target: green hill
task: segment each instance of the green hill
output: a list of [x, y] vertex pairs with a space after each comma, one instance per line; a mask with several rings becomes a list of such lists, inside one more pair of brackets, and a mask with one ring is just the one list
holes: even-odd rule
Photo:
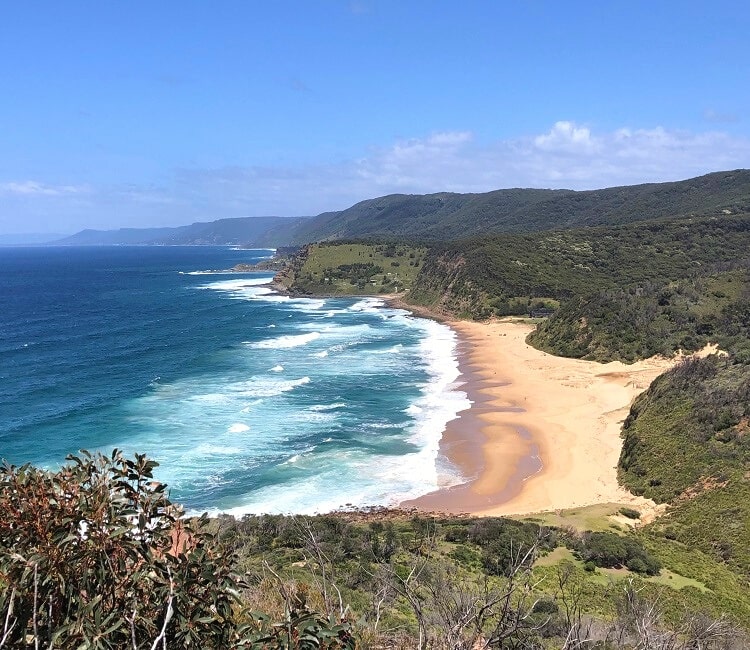
[[505, 189], [484, 193], [459, 194], [445, 193], [422, 195], [391, 195], [363, 201], [345, 210], [325, 213], [299, 224], [291, 241], [299, 244], [325, 240], [363, 238], [401, 238], [436, 241], [444, 241], [503, 232], [523, 232], [618, 224], [672, 217], [723, 215], [750, 211], [750, 169], [714, 173], [683, 181], [618, 187], [587, 191], [528, 189]]
[[666, 283], [647, 283], [637, 286], [604, 290], [569, 300], [547, 321], [541, 324], [528, 340], [535, 346], [554, 354], [605, 362], [617, 359], [628, 362], [658, 354], [670, 356], [679, 350], [687, 352], [697, 350], [709, 343], [715, 343], [738, 359], [750, 360], [750, 281], [747, 271], [743, 269], [699, 276]]
[[222, 219], [209, 222], [197, 222], [190, 225], [171, 228], [125, 228], [104, 231], [96, 230], [85, 230], [52, 243], [56, 245], [86, 246], [91, 245], [238, 245], [275, 248], [284, 244], [290, 239], [291, 233], [305, 218], [267, 217], [242, 217]]
[[566, 301], [595, 292], [666, 283], [715, 271], [718, 265], [734, 264], [746, 257], [750, 246], [750, 214], [717, 217], [669, 219], [627, 225], [476, 238], [431, 247], [408, 299], [418, 304], [439, 308], [454, 314], [476, 318], [526, 313], [542, 300]]
[[697, 549], [742, 573], [750, 586], [750, 478], [747, 470], [750, 459], [750, 365], [734, 363], [731, 358], [714, 356], [703, 359], [686, 361], [661, 377], [636, 401], [624, 425], [624, 444], [619, 465], [621, 483], [636, 493], [670, 505], [667, 515], [657, 520], [650, 528], [667, 543]]
[[221, 245], [230, 244], [277, 247], [333, 240], [371, 239], [394, 239], [436, 242], [508, 232], [516, 233], [629, 223], [670, 217], [717, 216], [750, 211], [750, 169], [714, 173], [684, 181], [626, 186], [587, 191], [536, 189], [502, 189], [484, 193], [440, 193], [424, 195], [390, 195], [362, 201], [344, 210], [323, 213], [311, 218], [247, 217], [201, 222], [175, 228], [125, 228], [107, 231], [86, 230], [54, 243], [61, 245], [149, 244], [168, 245]]
[[294, 256], [282, 273], [278, 273], [274, 281], [296, 295], [363, 295], [392, 293], [408, 289], [413, 283], [422, 265], [427, 249], [402, 244], [349, 242], [345, 243], [332, 242], [316, 244], [304, 247]]

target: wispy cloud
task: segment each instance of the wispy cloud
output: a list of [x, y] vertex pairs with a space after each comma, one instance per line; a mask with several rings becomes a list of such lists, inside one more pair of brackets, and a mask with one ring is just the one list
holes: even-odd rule
[[174, 191], [193, 205], [212, 206], [215, 213], [241, 211], [247, 214], [310, 214], [345, 207], [359, 200], [389, 193], [478, 192], [507, 187], [540, 187], [588, 189], [624, 184], [681, 179], [717, 170], [750, 166], [750, 140], [736, 138], [721, 132], [690, 133], [661, 128], [641, 129], [620, 128], [614, 131], [598, 133], [592, 128], [569, 121], [559, 121], [546, 132], [515, 139], [482, 143], [469, 131], [442, 132], [395, 142], [388, 146], [374, 149], [358, 159], [334, 164], [290, 168], [274, 167], [232, 167], [208, 170], [182, 170], [177, 176]]
[[371, 5], [363, 0], [351, 0], [348, 6], [350, 12], [356, 15], [360, 15], [369, 13], [371, 9]]
[[289, 88], [294, 91], [300, 93], [311, 93], [312, 90], [305, 81], [300, 78], [296, 76], [292, 76], [288, 81]]
[[403, 139], [369, 151], [353, 160], [293, 167], [257, 166], [175, 170], [170, 180], [160, 185], [125, 185], [93, 188], [85, 185], [53, 185], [31, 180], [0, 182], [0, 194], [16, 214], [49, 214], [51, 202], [57, 211], [87, 227], [137, 226], [187, 223], [191, 221], [249, 215], [310, 215], [346, 207], [358, 201], [390, 193], [477, 192], [510, 187], [534, 187], [588, 189], [635, 183], [683, 179], [713, 171], [750, 166], [750, 140], [720, 131], [690, 132], [663, 128], [623, 128], [607, 131], [563, 119], [542, 132], [511, 139], [483, 142], [469, 131], [436, 132], [419, 138]]
[[467, 133], [443, 134], [405, 143], [398, 143], [376, 152], [358, 163], [362, 174], [384, 190], [388, 186], [420, 192], [450, 189], [457, 191], [484, 191], [504, 187], [530, 186], [578, 189], [590, 189], [622, 184], [679, 179], [723, 169], [750, 166], [750, 139], [736, 137], [717, 131], [694, 133], [663, 128], [641, 129], [620, 128], [614, 131], [598, 133], [589, 127], [569, 121], [558, 121], [545, 133], [488, 143], [479, 143]]
[[740, 121], [738, 113], [719, 111], [712, 108], [708, 108], [703, 112], [703, 116], [706, 121], [714, 123], [736, 123]]
[[89, 187], [85, 185], [50, 185], [31, 180], [15, 181], [0, 183], [0, 194], [26, 196], [59, 196], [84, 193], [89, 191]]

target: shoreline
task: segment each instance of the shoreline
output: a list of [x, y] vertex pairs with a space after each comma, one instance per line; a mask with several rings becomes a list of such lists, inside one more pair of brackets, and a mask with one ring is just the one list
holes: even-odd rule
[[[535, 327], [527, 322], [509, 319], [490, 322], [459, 321], [450, 315], [404, 302], [402, 294], [370, 294], [346, 297], [381, 299], [388, 307], [407, 311], [416, 317], [437, 321], [451, 328], [457, 335], [458, 382], [472, 404], [447, 423], [440, 435], [437, 463], [446, 462], [462, 476], [463, 482], [436, 490], [390, 507], [397, 510], [482, 516], [526, 515], [610, 503], [635, 507], [642, 513], [641, 522], [647, 522], [662, 513], [665, 507], [626, 491], [617, 481], [617, 466], [622, 445], [621, 426], [634, 400], [658, 376], [675, 365], [680, 359], [651, 358], [628, 365], [621, 362], [602, 363], [554, 356], [527, 345], [526, 337]], [[291, 294], [275, 283], [270, 283], [274, 290]]]
[[[521, 515], [607, 503], [616, 503], [638, 508], [648, 520], [663, 510], [650, 500], [634, 496], [618, 484], [616, 468], [622, 444], [620, 429], [634, 399], [647, 388], [656, 377], [673, 366], [679, 359], [652, 358], [629, 365], [619, 362], [601, 363], [553, 356], [527, 345], [525, 340], [533, 325], [510, 320], [482, 323], [439, 318], [459, 335], [459, 363], [464, 389], [473, 405], [447, 424], [440, 441], [440, 453], [469, 480], [463, 484], [444, 488], [398, 504], [402, 508], [416, 508], [422, 511], [480, 515]], [[399, 301], [388, 301], [389, 305], [406, 308], [420, 317], [435, 317], [427, 310], [413, 310]]]

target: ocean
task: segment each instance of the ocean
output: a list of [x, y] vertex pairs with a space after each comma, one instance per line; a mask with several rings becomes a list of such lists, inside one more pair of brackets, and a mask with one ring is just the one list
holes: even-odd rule
[[226, 271], [238, 263], [253, 263], [270, 256], [272, 251], [209, 247], [98, 247], [94, 248], [0, 248], [0, 458], [17, 465], [28, 462], [52, 469], [63, 463], [66, 455], [81, 449], [106, 452], [118, 447], [128, 454], [144, 453], [160, 463], [155, 476], [169, 485], [171, 498], [195, 513], [314, 513], [345, 507], [393, 505], [461, 479], [437, 451], [444, 425], [470, 404], [460, 388], [455, 335], [447, 326], [391, 308], [378, 298], [292, 298], [269, 289], [270, 272], [236, 273]]

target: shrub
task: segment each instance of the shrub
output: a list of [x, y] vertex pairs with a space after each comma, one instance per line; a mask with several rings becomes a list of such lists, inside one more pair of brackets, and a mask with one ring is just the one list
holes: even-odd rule
[[632, 508], [627, 507], [623, 507], [619, 509], [619, 513], [628, 518], [633, 520], [640, 519], [640, 512]]
[[4, 464], [0, 469], [0, 552], [0, 621], [4, 622], [2, 646], [109, 649], [122, 648], [183, 647], [200, 648], [259, 647], [287, 632], [329, 639], [318, 648], [354, 647], [346, 624], [341, 628], [300, 607], [287, 609], [287, 620], [279, 627], [262, 614], [249, 616], [242, 611], [239, 595], [243, 583], [233, 571], [235, 557], [206, 531], [206, 518], [190, 522], [180, 519], [181, 510], [167, 499], [165, 485], [153, 480], [153, 470], [158, 464], [139, 454], [131, 461], [115, 450], [110, 457], [83, 452], [81, 457], [68, 456], [69, 463], [56, 472], [43, 471], [27, 465], [20, 467]]
[[637, 539], [630, 537], [621, 537], [617, 534], [606, 532], [594, 532], [587, 535], [577, 549], [578, 554], [585, 563], [590, 562], [599, 567], [604, 567], [608, 568], [625, 566], [632, 571], [652, 575], [657, 575], [661, 569], [659, 561], [648, 553], [641, 543]]

